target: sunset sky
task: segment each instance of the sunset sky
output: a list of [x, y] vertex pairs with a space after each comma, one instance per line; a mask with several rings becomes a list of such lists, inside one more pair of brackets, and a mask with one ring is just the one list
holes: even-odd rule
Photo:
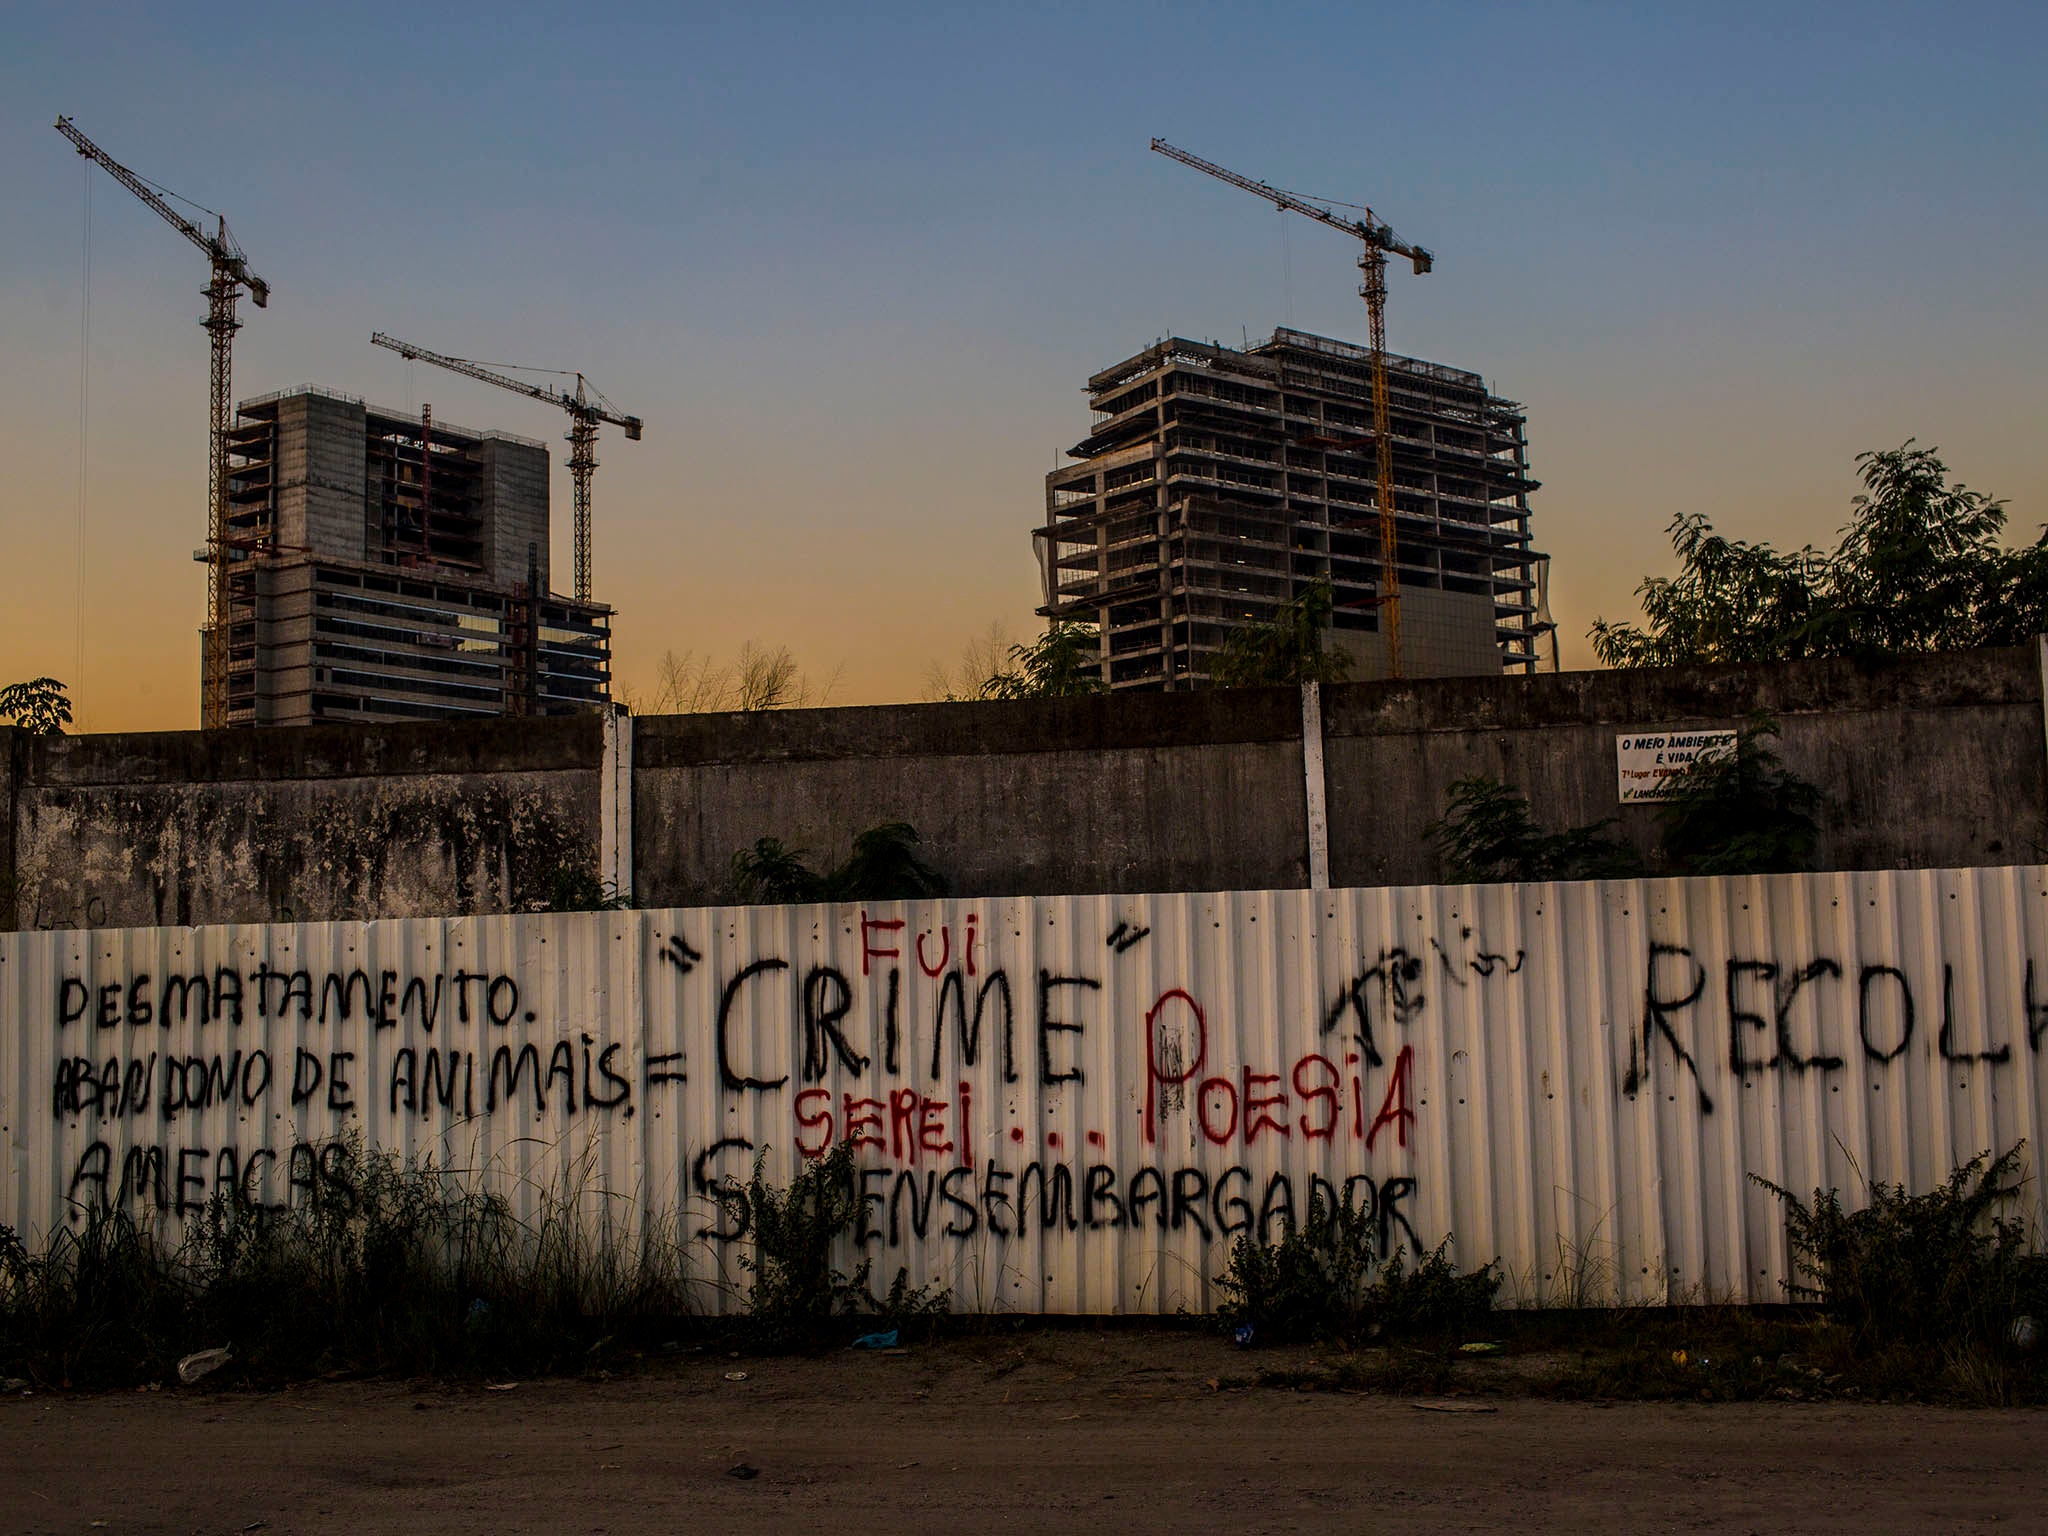
[[195, 726], [205, 527], [205, 260], [51, 130], [59, 112], [144, 175], [225, 213], [274, 295], [238, 338], [237, 396], [309, 383], [551, 442], [559, 570], [568, 568], [568, 483], [560, 413], [371, 348], [372, 329], [485, 360], [578, 368], [648, 425], [639, 444], [606, 431], [597, 479], [596, 596], [615, 604], [618, 681], [644, 692], [664, 650], [729, 657], [743, 642], [786, 643], [842, 704], [920, 698], [928, 671], [994, 622], [1031, 632], [1043, 474], [1087, 431], [1086, 376], [1168, 333], [1237, 341], [1283, 325], [1363, 340], [1352, 243], [1146, 152], [1155, 134], [1258, 179], [1373, 208], [1439, 257], [1432, 275], [1392, 274], [1390, 345], [1479, 373], [1528, 408], [1536, 543], [1551, 554], [1566, 665], [1589, 665], [1588, 624], [1633, 613], [1637, 580], [1669, 566], [1666, 523], [1697, 509], [1734, 534], [1786, 543], [1827, 540], [1847, 516], [1856, 452], [1918, 437], [1971, 486], [2009, 498], [2016, 538], [2048, 520], [2042, 372], [2048, 353], [2048, 9], [2038, 5], [822, 6], [91, 6], [11, 4], [0, 59], [0, 572], [0, 682], [47, 673], [71, 682], [87, 730]]

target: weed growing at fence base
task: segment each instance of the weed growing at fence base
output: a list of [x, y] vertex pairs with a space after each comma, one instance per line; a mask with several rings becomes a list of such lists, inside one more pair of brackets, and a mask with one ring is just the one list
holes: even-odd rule
[[1234, 1242], [1226, 1271], [1217, 1279], [1225, 1297], [1216, 1314], [1224, 1327], [1251, 1327], [1253, 1339], [1265, 1342], [1374, 1337], [1394, 1333], [1439, 1333], [1463, 1328], [1490, 1310], [1503, 1279], [1493, 1263], [1461, 1275], [1445, 1256], [1449, 1238], [1409, 1271], [1399, 1248], [1375, 1271], [1375, 1225], [1370, 1214], [1346, 1199], [1333, 1207], [1317, 1193], [1300, 1223], [1288, 1223], [1278, 1243], [1260, 1243], [1247, 1233]]
[[672, 1230], [629, 1232], [586, 1217], [566, 1195], [544, 1199], [534, 1224], [521, 1224], [502, 1198], [467, 1187], [457, 1175], [346, 1141], [328, 1147], [313, 1197], [284, 1210], [253, 1208], [218, 1195], [172, 1245], [156, 1224], [119, 1209], [92, 1209], [32, 1254], [11, 1230], [0, 1227], [0, 1372], [48, 1385], [107, 1387], [165, 1378], [184, 1354], [229, 1345], [244, 1379], [282, 1379], [337, 1372], [452, 1374], [553, 1371], [577, 1367], [597, 1341], [658, 1344], [688, 1324], [682, 1246]]
[[1909, 1194], [1903, 1185], [1873, 1184], [1867, 1206], [1847, 1212], [1837, 1190], [1816, 1190], [1810, 1202], [1759, 1178], [1784, 1203], [1798, 1277], [1791, 1288], [1797, 1296], [1817, 1300], [1845, 1345], [1844, 1375], [1870, 1377], [1916, 1395], [1958, 1395], [1969, 1401], [2006, 1402], [2039, 1395], [2041, 1371], [2013, 1334], [2021, 1316], [2048, 1323], [2048, 1256], [2029, 1252], [2025, 1224], [1999, 1213], [2021, 1192], [2017, 1172], [2024, 1141], [1995, 1158], [1987, 1150], [1954, 1170], [1942, 1185], [1922, 1195]]
[[[1994, 1406], [2048, 1401], [2048, 1364], [2035, 1341], [2048, 1323], [2048, 1256], [2028, 1252], [2023, 1225], [1997, 1213], [2019, 1190], [2017, 1147], [2000, 1158], [1979, 1155], [1926, 1195], [1878, 1184], [1863, 1210], [1845, 1211], [1839, 1191], [1816, 1191], [1810, 1204], [1768, 1184], [1784, 1201], [1798, 1273], [1791, 1305], [1761, 1308], [1695, 1306], [1500, 1313], [1488, 1310], [1501, 1281], [1491, 1266], [1461, 1275], [1438, 1249], [1409, 1271], [1396, 1262], [1373, 1269], [1372, 1230], [1356, 1210], [1312, 1204], [1307, 1218], [1273, 1245], [1240, 1238], [1222, 1277], [1221, 1322], [1252, 1325], [1258, 1342], [1317, 1341], [1380, 1345], [1259, 1373], [1259, 1384], [1301, 1390], [1400, 1392], [1511, 1391], [1561, 1398], [1710, 1400], [1899, 1399]], [[2034, 1338], [2014, 1331], [2021, 1316], [2035, 1318]]]
[[[746, 1317], [720, 1325], [689, 1314], [691, 1242], [670, 1221], [649, 1223], [629, 1203], [563, 1185], [529, 1222], [458, 1174], [345, 1142], [323, 1149], [323, 1179], [302, 1205], [259, 1211], [218, 1200], [169, 1244], [160, 1227], [120, 1209], [92, 1209], [33, 1253], [0, 1226], [0, 1378], [97, 1389], [171, 1379], [182, 1355], [229, 1345], [236, 1365], [221, 1379], [249, 1383], [341, 1373], [496, 1375], [577, 1372], [671, 1352], [716, 1326], [718, 1343], [764, 1350], [826, 1347], [893, 1326], [920, 1340], [955, 1330], [975, 1338], [1062, 1326], [1056, 1319], [942, 1317], [949, 1299], [898, 1274], [878, 1295], [867, 1260], [841, 1269], [859, 1208], [851, 1147], [805, 1164], [790, 1185], [732, 1181], [720, 1195], [751, 1280]], [[1763, 1308], [1688, 1306], [1525, 1312], [1491, 1310], [1500, 1279], [1494, 1265], [1461, 1274], [1440, 1247], [1413, 1265], [1375, 1253], [1373, 1227], [1356, 1207], [1311, 1204], [1305, 1219], [1271, 1246], [1242, 1239], [1232, 1249], [1217, 1321], [1253, 1325], [1257, 1344], [1342, 1341], [1331, 1355], [1281, 1352], [1238, 1386], [1388, 1393], [1510, 1392], [1562, 1398], [1714, 1400], [1885, 1399], [1996, 1405], [2048, 1402], [2048, 1359], [2012, 1322], [2023, 1314], [2048, 1325], [2048, 1259], [2026, 1252], [2020, 1227], [1997, 1210], [2016, 1190], [2017, 1149], [1971, 1160], [1927, 1195], [1879, 1185], [1864, 1209], [1846, 1211], [1837, 1190], [1784, 1199], [1801, 1276], [1796, 1304]], [[1190, 1317], [1147, 1322], [1165, 1334], [1212, 1324]]]
[[[2040, 1366], [2007, 1350], [1858, 1351], [1844, 1331], [1812, 1308], [1658, 1307], [1574, 1312], [1493, 1312], [1467, 1333], [1335, 1351], [1314, 1359], [1267, 1366], [1252, 1381], [1259, 1386], [1292, 1390], [1415, 1395], [1528, 1396], [1567, 1401], [1904, 1401], [1976, 1406], [2010, 1406], [2048, 1401]], [[1485, 1342], [1487, 1353], [1467, 1355], [1460, 1342]]]
[[94, 1209], [78, 1229], [57, 1233], [41, 1253], [31, 1255], [11, 1228], [0, 1226], [0, 1373], [45, 1384], [120, 1385], [135, 1380], [163, 1378], [189, 1341], [190, 1290], [185, 1278], [149, 1231], [125, 1212]]
[[872, 1260], [864, 1259], [849, 1273], [836, 1268], [835, 1255], [853, 1229], [861, 1207], [853, 1145], [845, 1141], [820, 1158], [808, 1162], [785, 1190], [767, 1183], [758, 1160], [746, 1185], [730, 1180], [719, 1192], [720, 1203], [753, 1244], [739, 1262], [753, 1277], [748, 1300], [749, 1336], [756, 1348], [770, 1349], [810, 1348], [841, 1340], [848, 1319], [860, 1319], [865, 1326], [928, 1327], [947, 1310], [948, 1295], [910, 1284], [906, 1270], [899, 1269], [887, 1293], [877, 1298], [870, 1286]]
[[1810, 1204], [1763, 1179], [1754, 1180], [1783, 1201], [1800, 1279], [1794, 1293], [1818, 1300], [1861, 1348], [2000, 1343], [2022, 1311], [2048, 1318], [2048, 1261], [2027, 1253], [2024, 1225], [1997, 1214], [2021, 1189], [2013, 1179], [2024, 1146], [2022, 1141], [1994, 1160], [1986, 1151], [1953, 1171], [1943, 1185], [1925, 1195], [1909, 1195], [1902, 1185], [1875, 1184], [1866, 1208], [1845, 1212], [1838, 1190], [1815, 1191]]

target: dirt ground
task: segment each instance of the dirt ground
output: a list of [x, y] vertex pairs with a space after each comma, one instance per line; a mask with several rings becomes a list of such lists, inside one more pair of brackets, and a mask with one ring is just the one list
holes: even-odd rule
[[38, 1394], [0, 1399], [0, 1532], [45, 1533], [522, 1533], [837, 1530], [856, 1520], [895, 1536], [999, 1530], [1349, 1531], [1802, 1532], [1940, 1531], [2048, 1525], [2048, 1414], [1835, 1404], [1706, 1405], [1560, 1404], [1507, 1395], [1423, 1399], [1232, 1387], [1274, 1356], [1247, 1356], [1206, 1335], [1075, 1331], [956, 1341], [897, 1354], [773, 1360], [695, 1354], [632, 1378], [460, 1386], [332, 1382], [268, 1392], [229, 1388], [90, 1396]]

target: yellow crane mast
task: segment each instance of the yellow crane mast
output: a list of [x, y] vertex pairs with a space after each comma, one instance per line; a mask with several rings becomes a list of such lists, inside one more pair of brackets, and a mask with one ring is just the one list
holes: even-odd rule
[[222, 215], [214, 213], [218, 226], [212, 235], [172, 207], [154, 186], [117, 161], [78, 130], [68, 117], [59, 116], [54, 125], [83, 156], [93, 161], [207, 255], [212, 268], [207, 319], [202, 323], [211, 343], [210, 388], [208, 597], [207, 636], [202, 698], [202, 725], [210, 730], [228, 724], [231, 552], [229, 522], [227, 444], [232, 406], [232, 340], [241, 323], [235, 314], [240, 294], [246, 286], [257, 307], [267, 307], [270, 286], [253, 272]]
[[1428, 273], [1433, 267], [1433, 252], [1402, 240], [1368, 208], [1358, 208], [1359, 217], [1347, 217], [1314, 201], [1242, 176], [1154, 137], [1151, 150], [1268, 200], [1284, 211], [1297, 213], [1357, 238], [1364, 247], [1358, 262], [1363, 278], [1360, 290], [1368, 311], [1381, 554], [1381, 606], [1390, 677], [1402, 676], [1400, 606], [1391, 440], [1388, 411], [1385, 334], [1386, 259], [1389, 252], [1410, 259], [1416, 274]]
[[[552, 404], [568, 413], [571, 421], [569, 465], [574, 489], [575, 595], [580, 602], [591, 600], [591, 520], [593, 471], [597, 466], [595, 445], [600, 422], [622, 427], [628, 440], [637, 441], [642, 437], [643, 419], [618, 412], [602, 394], [589, 386], [582, 372], [574, 372], [575, 392], [517, 379], [470, 360], [444, 355], [378, 332], [372, 335], [372, 344], [468, 377]], [[567, 374], [570, 370], [526, 370]]]

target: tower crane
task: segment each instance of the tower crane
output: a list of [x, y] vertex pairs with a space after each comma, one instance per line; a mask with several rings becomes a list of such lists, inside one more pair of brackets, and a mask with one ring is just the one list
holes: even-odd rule
[[1382, 574], [1380, 605], [1384, 616], [1389, 676], [1402, 676], [1400, 608], [1391, 442], [1388, 411], [1385, 334], [1386, 265], [1388, 252], [1410, 259], [1416, 275], [1430, 272], [1434, 261], [1431, 251], [1404, 241], [1368, 208], [1357, 209], [1361, 217], [1350, 218], [1307, 198], [1249, 179], [1154, 137], [1150, 149], [1269, 201], [1283, 211], [1297, 213], [1359, 239], [1364, 247], [1357, 263], [1364, 277], [1359, 290], [1368, 310]]
[[208, 643], [202, 693], [202, 725], [209, 729], [228, 724], [230, 546], [227, 447], [232, 401], [232, 338], [240, 326], [235, 309], [245, 286], [258, 307], [267, 307], [270, 286], [250, 268], [243, 251], [230, 232], [224, 216], [216, 213], [217, 229], [212, 235], [172, 207], [154, 186], [117, 161], [79, 131], [68, 117], [59, 116], [54, 125], [83, 156], [95, 162], [208, 256], [212, 268], [207, 319], [202, 323], [211, 340], [210, 394]]
[[569, 462], [574, 488], [575, 597], [588, 602], [591, 592], [591, 483], [597, 463], [595, 448], [599, 423], [610, 423], [623, 428], [628, 441], [638, 441], [642, 435], [642, 418], [617, 412], [600, 392], [588, 386], [584, 374], [575, 371], [575, 392], [519, 380], [470, 360], [444, 355], [378, 332], [372, 335], [372, 344], [397, 352], [408, 360], [417, 359], [467, 377], [553, 404], [567, 412], [572, 422], [568, 436], [571, 447]]

